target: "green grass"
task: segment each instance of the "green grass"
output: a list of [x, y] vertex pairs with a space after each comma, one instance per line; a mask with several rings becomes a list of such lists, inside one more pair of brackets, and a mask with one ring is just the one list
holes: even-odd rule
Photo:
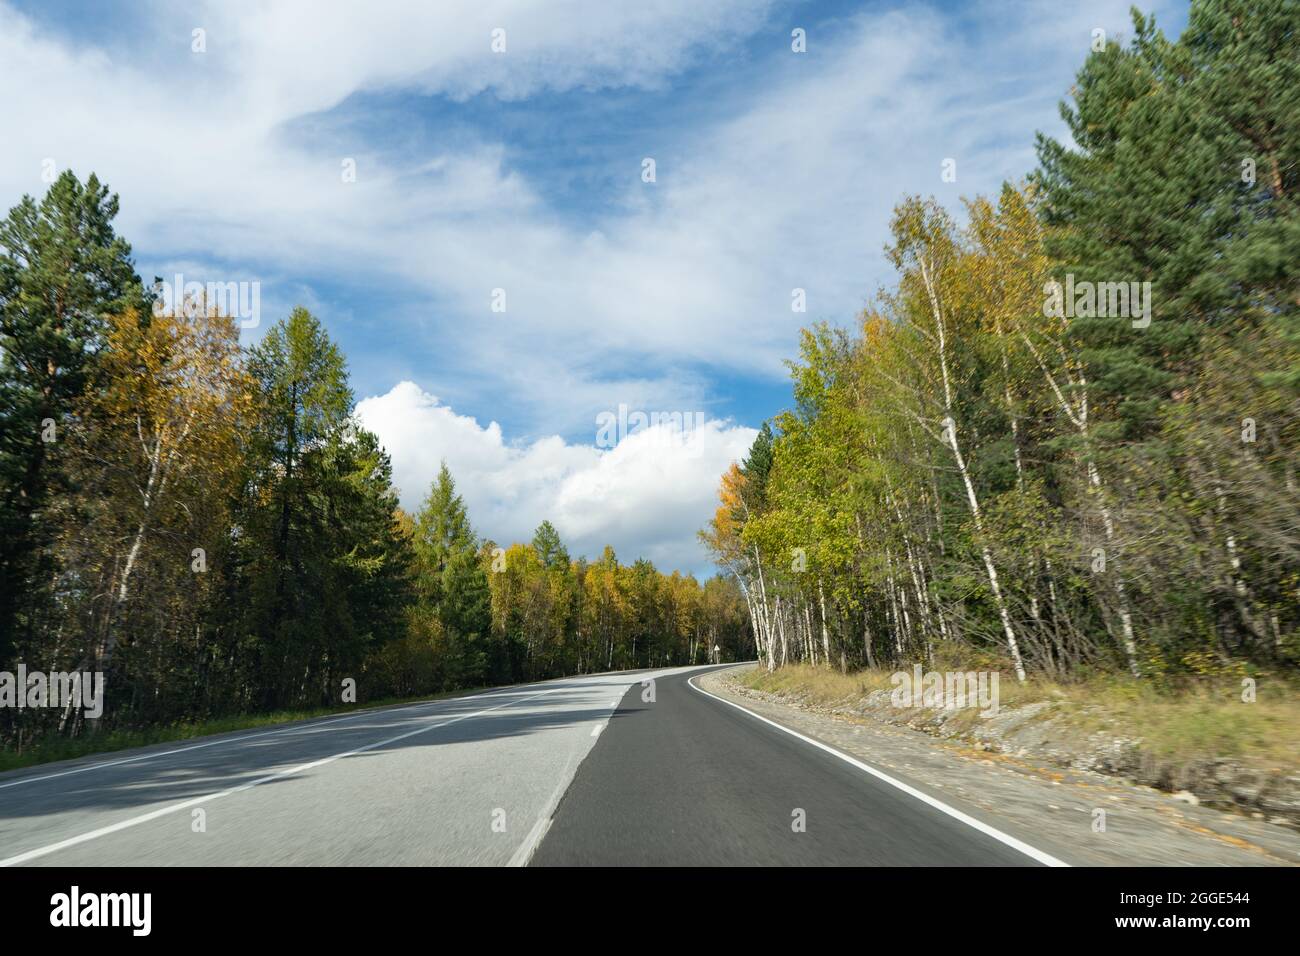
[[465, 690], [404, 698], [389, 698], [358, 704], [346, 704], [329, 707], [300, 710], [283, 710], [260, 714], [242, 714], [208, 720], [176, 723], [152, 728], [116, 730], [74, 738], [47, 736], [23, 747], [21, 752], [8, 747], [0, 750], [0, 772], [51, 762], [151, 745], [192, 739], [279, 724], [291, 723], [322, 717], [430, 700], [438, 700], [473, 694], [487, 688]]

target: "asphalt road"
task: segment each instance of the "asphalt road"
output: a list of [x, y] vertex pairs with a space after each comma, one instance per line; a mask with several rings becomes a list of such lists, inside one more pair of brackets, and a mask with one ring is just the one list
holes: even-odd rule
[[[0, 865], [571, 865], [704, 864], [1037, 865], [1028, 853], [911, 793], [687, 684], [698, 668], [598, 675], [513, 687], [467, 697], [334, 717], [131, 751], [0, 774]], [[643, 700], [647, 679], [654, 680], [654, 701]]]
[[1040, 861], [963, 821], [830, 752], [687, 684], [692, 674], [677, 674], [655, 680], [654, 702], [648, 702], [640, 685], [630, 689], [561, 801], [531, 865], [761, 865], [948, 866], [1042, 865]]
[[625, 690], [642, 675], [632, 671], [513, 687], [478, 695], [292, 724], [0, 775], [0, 865], [500, 865], [525, 861], [562, 793]]

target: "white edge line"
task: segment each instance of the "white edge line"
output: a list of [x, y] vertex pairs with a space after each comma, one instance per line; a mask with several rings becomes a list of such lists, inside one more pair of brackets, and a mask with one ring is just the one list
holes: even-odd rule
[[511, 868], [521, 868], [526, 866], [548, 831], [553, 817], [553, 807], [550, 812], [543, 813], [518, 849], [514, 853], [506, 865]]
[[750, 709], [707, 691], [695, 684], [696, 677], [692, 677], [686, 682], [696, 691], [737, 709], [763, 722], [826, 752], [842, 760], [959, 821], [1037, 861], [1051, 867], [1069, 867], [1069, 864], [983, 822], [861, 761], [830, 746], [763, 716]]
[[[527, 866], [538, 847], [546, 835], [553, 821], [554, 813], [558, 807], [561, 797], [571, 783], [578, 770], [575, 766], [571, 774], [567, 767], [556, 789], [552, 794], [535, 824], [507, 863], [507, 867], [523, 867]], [[616, 712], [621, 702], [621, 697], [611, 701], [611, 716]], [[583, 760], [590, 752], [590, 748], [584, 755]], [[628, 690], [635, 685], [629, 683]]]
[[570, 773], [567, 766], [560, 781], [547, 802], [534, 825], [507, 863], [507, 867], [525, 867], [528, 863], [548, 831], [552, 822], [554, 813], [564, 792], [571, 783], [574, 775]]
[[309, 718], [275, 729], [237, 736], [124, 758], [100, 762], [59, 772], [26, 777], [0, 784], [0, 790], [32, 783], [169, 756], [205, 748], [230, 744], [236, 744], [253, 739], [296, 732], [308, 732], [337, 722], [384, 714], [395, 713], [424, 706], [455, 703], [501, 694], [503, 689], [494, 690], [467, 696], [421, 701], [410, 704], [386, 707], [369, 707], [358, 712], [326, 718]]
[[16, 865], [156, 819], [202, 803], [209, 802], [247, 790], [272, 780], [298, 773], [328, 764], [342, 758], [352, 756], [467, 719], [502, 709], [510, 705], [557, 692], [561, 688], [555, 688], [422, 727], [356, 748], [270, 774], [233, 788], [180, 802], [42, 847], [0, 860], [0, 868]]

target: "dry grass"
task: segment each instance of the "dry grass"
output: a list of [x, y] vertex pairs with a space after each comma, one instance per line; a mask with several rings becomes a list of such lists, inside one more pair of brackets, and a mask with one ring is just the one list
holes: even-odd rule
[[831, 668], [815, 667], [805, 664], [797, 664], [780, 668], [770, 673], [761, 667], [742, 673], [740, 680], [749, 687], [767, 692], [795, 696], [815, 704], [826, 706], [854, 701], [876, 690], [889, 688], [889, 676], [886, 672], [866, 670], [845, 674]]
[[1065, 717], [1074, 726], [1142, 738], [1145, 748], [1156, 755], [1181, 762], [1217, 758], [1233, 758], [1276, 768], [1300, 768], [1300, 694], [1287, 681], [1260, 679], [1255, 703], [1242, 702], [1240, 683], [1200, 683], [1178, 692], [1156, 690], [1135, 680], [1098, 680], [1070, 689]]
[[[1023, 685], [1012, 679], [999, 680], [1000, 707], [1005, 709], [1045, 700], [1052, 700], [1051, 717], [1085, 733], [1101, 731], [1120, 737], [1140, 739], [1145, 750], [1177, 764], [1226, 757], [1270, 769], [1300, 769], [1300, 693], [1294, 685], [1279, 678], [1259, 678], [1255, 703], [1242, 702], [1240, 681], [1202, 681], [1178, 690], [1160, 689], [1131, 678], [1097, 677], [1070, 685], [1032, 678]], [[869, 670], [841, 674], [838, 670], [801, 664], [784, 667], [770, 673], [760, 667], [740, 675], [742, 682], [753, 689], [785, 695], [822, 707], [851, 706], [874, 691], [891, 691], [891, 671]], [[972, 707], [953, 716], [945, 725], [954, 732], [969, 729], [981, 721], [979, 713]], [[926, 670], [959, 670], [980, 669], [971, 662], [937, 661]]]

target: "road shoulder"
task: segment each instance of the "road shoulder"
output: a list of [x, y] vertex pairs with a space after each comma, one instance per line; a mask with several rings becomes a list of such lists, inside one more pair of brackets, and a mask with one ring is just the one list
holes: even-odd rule
[[744, 686], [734, 679], [740, 667], [700, 675], [695, 682], [703, 689], [860, 760], [1078, 866], [1146, 865], [1247, 866], [1300, 864], [1300, 836], [1283, 827], [1208, 808], [1187, 805], [1150, 788], [1132, 786], [1102, 774], [1041, 766], [1021, 759], [971, 750], [940, 741], [913, 729], [845, 716], [815, 713]]

